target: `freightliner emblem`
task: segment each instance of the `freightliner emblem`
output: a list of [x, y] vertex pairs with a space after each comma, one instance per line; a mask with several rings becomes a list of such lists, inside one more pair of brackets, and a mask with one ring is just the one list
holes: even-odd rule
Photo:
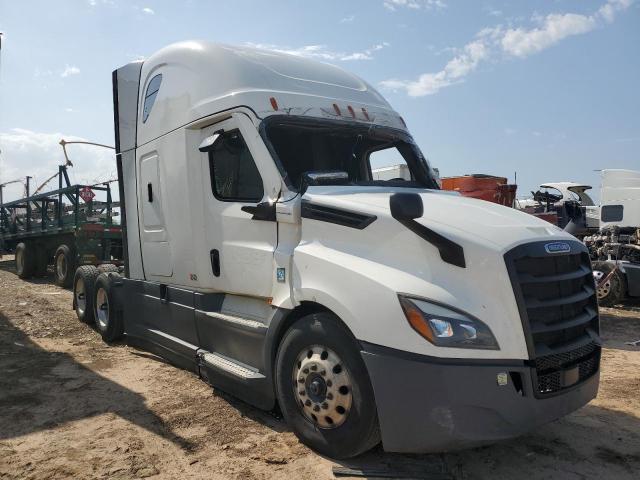
[[546, 252], [550, 254], [567, 253], [571, 251], [571, 247], [568, 243], [562, 242], [555, 242], [551, 243], [547, 243], [544, 247]]

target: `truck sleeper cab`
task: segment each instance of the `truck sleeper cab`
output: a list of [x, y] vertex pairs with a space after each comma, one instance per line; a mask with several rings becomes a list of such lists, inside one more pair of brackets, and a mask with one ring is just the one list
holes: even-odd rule
[[[582, 244], [552, 225], [512, 209], [439, 190], [432, 170], [400, 117], [371, 85], [337, 67], [274, 52], [202, 42], [185, 42], [166, 47], [147, 60], [126, 65], [113, 73], [116, 142], [127, 261], [124, 275], [77, 272], [90, 283], [93, 318], [106, 341], [125, 334], [128, 342], [147, 348], [196, 373], [211, 384], [265, 410], [280, 406], [285, 419], [301, 440], [322, 453], [339, 459], [358, 455], [381, 441], [387, 452], [436, 452], [464, 448], [515, 436], [577, 409], [597, 395], [600, 351], [597, 302], [588, 254]], [[371, 164], [406, 162], [411, 179], [374, 180]]]

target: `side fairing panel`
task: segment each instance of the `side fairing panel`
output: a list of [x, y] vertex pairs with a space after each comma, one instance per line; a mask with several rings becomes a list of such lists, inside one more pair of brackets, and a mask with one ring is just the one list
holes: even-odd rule
[[126, 222], [126, 229], [127, 233], [126, 238], [128, 255], [126, 259], [128, 267], [128, 277], [134, 279], [144, 279], [144, 275], [139, 230], [137, 227], [139, 222], [138, 212], [136, 171], [135, 150], [130, 150], [120, 154], [122, 166], [122, 178], [120, 181], [121, 197], [123, 194], [125, 199], [124, 205]]
[[125, 272], [128, 277], [138, 279], [144, 278], [139, 232], [137, 227], [139, 220], [138, 216], [137, 185], [135, 154], [136, 142], [137, 108], [137, 102], [142, 62], [136, 62], [125, 65], [113, 72], [114, 125], [120, 200], [122, 208], [122, 216], [123, 236], [125, 251]]

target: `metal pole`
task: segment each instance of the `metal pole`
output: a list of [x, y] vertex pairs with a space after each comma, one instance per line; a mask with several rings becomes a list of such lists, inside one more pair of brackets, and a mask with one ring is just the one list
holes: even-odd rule
[[75, 221], [74, 229], [78, 229], [79, 213], [79, 187], [76, 187], [75, 189], [74, 208], [75, 212], [74, 213], [74, 223]]
[[[62, 199], [63, 197], [62, 193], [58, 193], [58, 204], [57, 208], [58, 224], [59, 228], [62, 228], [63, 224], [62, 213], [63, 215], [63, 203]], [[59, 178], [59, 190], [62, 190], [63, 174], [63, 170], [65, 167], [59, 165], [59, 170], [58, 174]]]
[[112, 225], [112, 199], [110, 185], [109, 183], [106, 183], [107, 191], [107, 225], [110, 226]]
[[27, 200], [26, 211], [27, 218], [26, 219], [26, 231], [30, 231], [31, 229], [31, 202], [28, 200], [30, 195], [30, 181], [32, 177], [28, 176], [26, 176], [26, 196]]
[[3, 191], [4, 185], [0, 185], [0, 232], [4, 232], [4, 220], [5, 214], [4, 216], [3, 196]]

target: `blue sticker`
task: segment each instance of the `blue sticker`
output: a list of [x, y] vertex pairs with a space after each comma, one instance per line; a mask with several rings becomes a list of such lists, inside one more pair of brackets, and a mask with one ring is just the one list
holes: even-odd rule
[[276, 275], [278, 283], [279, 282], [285, 282], [286, 274], [286, 269], [282, 267], [278, 267]]

